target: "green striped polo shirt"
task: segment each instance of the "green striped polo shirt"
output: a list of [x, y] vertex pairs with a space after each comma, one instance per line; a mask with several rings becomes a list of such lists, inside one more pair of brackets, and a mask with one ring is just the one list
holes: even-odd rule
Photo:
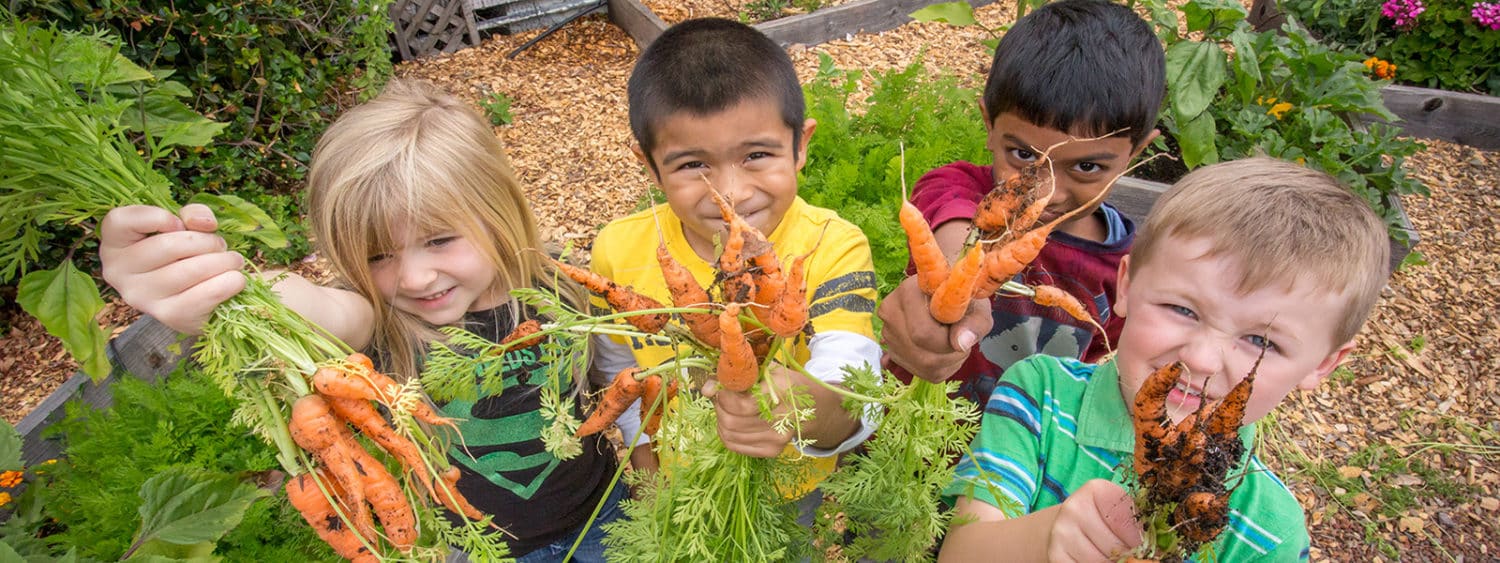
[[[1091, 479], [1107, 479], [1119, 484], [1124, 482], [1123, 464], [1133, 456], [1134, 432], [1114, 363], [1086, 364], [1071, 359], [1034, 355], [1009, 367], [986, 403], [981, 426], [972, 443], [972, 455], [965, 455], [957, 465], [955, 481], [943, 493], [949, 500], [963, 494], [996, 506], [1023, 506], [1028, 514], [1062, 503], [1067, 496]], [[1212, 551], [1218, 561], [1307, 561], [1310, 542], [1302, 509], [1288, 488], [1256, 457], [1247, 453], [1247, 471], [1232, 470], [1227, 486], [1231, 489], [1229, 524]], [[1248, 453], [1253, 442], [1254, 425], [1240, 430]], [[996, 491], [1009, 498], [1002, 505], [991, 492]]]

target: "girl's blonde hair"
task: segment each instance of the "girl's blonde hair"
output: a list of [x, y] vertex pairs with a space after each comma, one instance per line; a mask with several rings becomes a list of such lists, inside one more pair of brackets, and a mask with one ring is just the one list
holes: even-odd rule
[[1148, 263], [1169, 235], [1185, 238], [1204, 238], [1212, 243], [1210, 255], [1228, 257], [1238, 263], [1237, 284], [1238, 291], [1248, 292], [1274, 286], [1289, 290], [1298, 283], [1308, 283], [1345, 301], [1343, 316], [1333, 337], [1335, 348], [1353, 339], [1373, 308], [1388, 278], [1389, 246], [1386, 226], [1367, 202], [1328, 174], [1291, 163], [1262, 156], [1206, 166], [1186, 175], [1156, 201], [1131, 249], [1130, 275]]
[[[425, 342], [442, 338], [436, 329], [415, 316], [395, 309], [381, 297], [373, 280], [368, 258], [406, 244], [393, 235], [393, 225], [403, 225], [408, 233], [455, 232], [475, 246], [497, 270], [495, 292], [526, 287], [550, 274], [539, 251], [542, 245], [532, 212], [502, 146], [487, 121], [465, 103], [426, 82], [392, 80], [378, 97], [348, 111], [324, 132], [314, 152], [308, 178], [307, 213], [315, 243], [341, 279], [373, 304], [376, 320], [371, 347], [386, 357], [388, 370], [398, 377], [414, 377]], [[520, 307], [511, 307], [514, 319]], [[567, 300], [577, 304], [577, 294]]]

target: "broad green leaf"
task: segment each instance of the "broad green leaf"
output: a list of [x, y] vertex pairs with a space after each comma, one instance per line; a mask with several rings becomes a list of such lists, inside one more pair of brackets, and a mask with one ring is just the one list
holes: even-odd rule
[[22, 438], [12, 425], [4, 419], [0, 419], [0, 471], [17, 471], [23, 469], [21, 460]]
[[189, 468], [172, 467], [143, 483], [140, 493], [143, 502], [138, 510], [143, 521], [135, 542], [143, 544], [155, 540], [186, 546], [203, 542], [214, 542], [238, 525], [250, 503], [270, 493], [250, 484], [241, 482], [229, 475], [204, 473]]
[[1187, 32], [1207, 31], [1211, 37], [1222, 37], [1226, 32], [1235, 29], [1237, 23], [1246, 17], [1247, 13], [1243, 6], [1222, 0], [1194, 0], [1182, 5], [1181, 9], [1187, 24]]
[[972, 8], [966, 1], [957, 1], [930, 5], [921, 9], [912, 12], [908, 15], [914, 20], [921, 22], [942, 22], [957, 26], [965, 26], [977, 24]]
[[1226, 78], [1225, 52], [1216, 44], [1194, 41], [1182, 41], [1167, 48], [1166, 61], [1169, 101], [1177, 114], [1191, 118], [1205, 112], [1217, 95]]
[[278, 224], [266, 214], [263, 210], [239, 197], [227, 194], [211, 194], [206, 192], [197, 194], [190, 199], [190, 203], [199, 203], [209, 206], [213, 211], [218, 221], [218, 232], [225, 237], [231, 248], [241, 249], [247, 246], [243, 239], [254, 240], [269, 248], [283, 248], [289, 244]]
[[1262, 74], [1260, 70], [1260, 59], [1257, 55], [1252, 35], [1243, 26], [1230, 34], [1229, 38], [1234, 48], [1233, 68], [1235, 73], [1235, 83], [1232, 87], [1241, 104], [1249, 104], [1253, 100], [1256, 84], [1262, 80]]
[[18, 286], [17, 300], [26, 312], [39, 320], [47, 331], [61, 340], [65, 348], [80, 364], [84, 372], [98, 382], [110, 373], [110, 365], [104, 349], [109, 335], [95, 320], [104, 305], [99, 290], [92, 278], [75, 268], [71, 261], [65, 261], [55, 269], [31, 272], [24, 276]]
[[1200, 165], [1218, 162], [1219, 158], [1215, 144], [1216, 124], [1212, 114], [1205, 112], [1185, 121], [1178, 121], [1178, 130], [1174, 133], [1181, 148], [1185, 166], [1190, 169], [1194, 169]]
[[3, 541], [0, 541], [0, 563], [26, 563], [26, 560], [19, 555], [9, 544]]

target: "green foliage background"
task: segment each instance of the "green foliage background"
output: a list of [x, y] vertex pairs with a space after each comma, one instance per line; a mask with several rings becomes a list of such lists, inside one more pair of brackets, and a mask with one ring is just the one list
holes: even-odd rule
[[391, 0], [353, 0], [345, 2], [240, 0], [226, 3], [202, 0], [60, 0], [18, 3], [16, 15], [50, 22], [64, 29], [99, 30], [119, 38], [124, 56], [145, 68], [168, 72], [191, 93], [190, 107], [208, 117], [228, 125], [207, 147], [174, 151], [154, 164], [172, 180], [175, 200], [184, 201], [200, 191], [236, 195], [266, 210], [292, 239], [290, 247], [266, 253], [269, 261], [285, 263], [306, 255], [310, 248], [298, 219], [298, 195], [307, 163], [318, 136], [342, 109], [377, 92], [393, 72], [387, 41], [391, 26], [386, 10]]
[[930, 170], [961, 159], [987, 165], [991, 158], [985, 147], [985, 132], [977, 103], [978, 91], [959, 85], [957, 77], [930, 74], [920, 60], [903, 69], [874, 73], [867, 98], [854, 97], [864, 73], [857, 70], [837, 70], [828, 56], [823, 54], [818, 75], [804, 86], [809, 117], [818, 121], [799, 184], [799, 195], [815, 206], [830, 208], [860, 227], [870, 240], [881, 295], [886, 294], [904, 278], [908, 259], [905, 234], [901, 231], [897, 217], [904, 195], [902, 190], [904, 145], [904, 175], [907, 195], [917, 179]]
[[[81, 556], [116, 561], [129, 547], [139, 524], [140, 488], [147, 479], [173, 467], [187, 467], [212, 473], [243, 476], [280, 468], [273, 450], [243, 427], [230, 423], [234, 407], [226, 395], [202, 374], [179, 370], [155, 385], [127, 376], [112, 385], [114, 406], [100, 411], [82, 403], [68, 403], [66, 418], [48, 431], [66, 441], [65, 458], [47, 468], [45, 485], [36, 487], [46, 516], [55, 520], [56, 533], [47, 538], [59, 551], [75, 548]], [[215, 554], [229, 561], [301, 561], [337, 559], [300, 516], [280, 495], [252, 503], [239, 525], [217, 543]]]
[[1373, 55], [1397, 65], [1396, 82], [1416, 86], [1500, 96], [1500, 32], [1482, 26], [1471, 17], [1473, 0], [1424, 0], [1425, 11], [1418, 16], [1416, 25], [1407, 31], [1395, 28], [1392, 21], [1381, 15], [1381, 0], [1285, 0], [1280, 6], [1329, 46], [1363, 56]]

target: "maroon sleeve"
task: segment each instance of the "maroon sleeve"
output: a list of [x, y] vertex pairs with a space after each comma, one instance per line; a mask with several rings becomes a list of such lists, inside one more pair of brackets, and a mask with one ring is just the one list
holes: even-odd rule
[[991, 167], [975, 165], [964, 161], [958, 161], [930, 171], [916, 182], [910, 200], [921, 212], [933, 229], [948, 221], [956, 219], [972, 220], [980, 200], [993, 186]]

